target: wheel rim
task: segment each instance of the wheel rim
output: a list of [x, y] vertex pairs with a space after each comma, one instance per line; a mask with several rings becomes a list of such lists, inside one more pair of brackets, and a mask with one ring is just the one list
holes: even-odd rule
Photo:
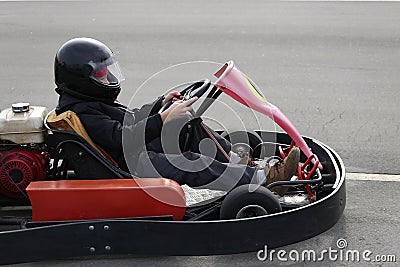
[[236, 216], [236, 219], [245, 218], [255, 217], [265, 215], [269, 214], [268, 213], [262, 206], [256, 205], [248, 205], [240, 209]]

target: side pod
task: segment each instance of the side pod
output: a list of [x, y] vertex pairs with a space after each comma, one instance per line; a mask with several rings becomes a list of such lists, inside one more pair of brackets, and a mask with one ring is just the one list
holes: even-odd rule
[[116, 218], [129, 218], [155, 216], [172, 215], [174, 220], [182, 220], [186, 209], [185, 196], [181, 187], [174, 181], [163, 178], [142, 178], [138, 179], [114, 179], [92, 180], [69, 180], [32, 182], [27, 189], [32, 205], [32, 222], [55, 221], [69, 221], [99, 219]]

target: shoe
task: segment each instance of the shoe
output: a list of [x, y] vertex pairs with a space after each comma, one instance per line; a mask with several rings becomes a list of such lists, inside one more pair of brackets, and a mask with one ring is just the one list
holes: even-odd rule
[[258, 167], [258, 165], [255, 161], [254, 162], [250, 156], [244, 156], [246, 157], [242, 157], [240, 161], [237, 163], [241, 165], [246, 165], [252, 167]]
[[251, 161], [250, 157], [246, 155], [247, 156], [239, 157], [241, 158], [239, 162], [238, 163], [238, 164], [243, 165], [248, 165]]
[[[272, 166], [265, 166], [264, 170], [267, 179], [265, 185], [266, 186], [274, 182], [281, 181], [289, 181], [296, 173], [300, 158], [300, 149], [297, 147], [293, 147], [290, 151], [288, 155], [285, 159], [278, 161]], [[287, 186], [276, 186], [270, 189], [282, 197], [287, 191], [288, 187]]]
[[240, 160], [237, 164], [243, 165], [247, 165], [253, 167], [257, 166], [256, 165], [251, 156], [252, 152], [252, 149], [248, 144], [244, 143], [237, 143], [233, 145], [232, 146], [231, 150], [240, 158]]

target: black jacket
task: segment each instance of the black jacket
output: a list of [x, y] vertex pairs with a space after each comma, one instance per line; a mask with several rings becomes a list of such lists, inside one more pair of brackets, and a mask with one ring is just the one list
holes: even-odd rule
[[115, 159], [122, 169], [127, 170], [127, 161], [129, 160], [128, 165], [131, 169], [136, 167], [137, 159], [140, 153], [144, 150], [144, 145], [160, 135], [163, 123], [159, 114], [157, 113], [161, 107], [162, 97], [159, 98], [152, 103], [145, 105], [139, 109], [130, 110], [133, 112], [127, 112], [122, 105], [116, 103], [112, 105], [106, 104], [102, 102], [90, 102], [76, 98], [70, 95], [64, 93], [60, 95], [58, 105], [55, 110], [58, 115], [65, 111], [70, 110], [77, 114], [90, 137], [95, 143], [105, 150]]

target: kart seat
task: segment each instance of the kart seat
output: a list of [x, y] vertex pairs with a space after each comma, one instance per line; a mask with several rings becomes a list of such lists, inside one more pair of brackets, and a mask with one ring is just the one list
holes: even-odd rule
[[[131, 178], [135, 176], [120, 168], [116, 162], [106, 151], [96, 144], [95, 144], [86, 131], [79, 118], [73, 111], [67, 111], [57, 115], [53, 109], [46, 117], [44, 123], [49, 132], [46, 142], [50, 152], [55, 160], [53, 171], [54, 178], [60, 178], [60, 174], [65, 179], [69, 170], [73, 170], [77, 179], [96, 179], [119, 178]], [[62, 166], [57, 165], [62, 159]]]
[[98, 145], [94, 143], [86, 131], [84, 127], [76, 113], [72, 111], [66, 111], [58, 115], [53, 110], [48, 116], [46, 120], [48, 126], [50, 126], [52, 130], [71, 131], [76, 133], [82, 137], [96, 150], [103, 156], [108, 159], [114, 163], [116, 163], [107, 152]]
[[[139, 178], [119, 168], [111, 157], [91, 140], [79, 118], [73, 111], [67, 111], [58, 115], [52, 110], [45, 118], [44, 125], [49, 131], [46, 142], [49, 151], [54, 160], [52, 177], [46, 181], [36, 181], [29, 184], [27, 190], [32, 206], [32, 222], [69, 221], [113, 218], [164, 217], [170, 217], [174, 220], [182, 220], [186, 209], [185, 194], [179, 183], [165, 178]], [[73, 170], [73, 175], [69, 174]]]

